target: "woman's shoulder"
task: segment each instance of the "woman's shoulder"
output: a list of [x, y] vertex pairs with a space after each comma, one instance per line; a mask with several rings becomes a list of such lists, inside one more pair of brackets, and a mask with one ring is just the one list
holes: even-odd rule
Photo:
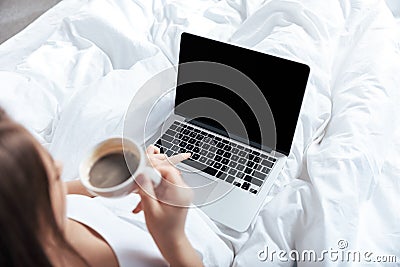
[[[112, 199], [92, 198], [81, 195], [67, 195], [67, 210], [68, 222], [74, 231], [73, 236], [80, 235], [76, 241], [83, 242], [86, 246], [100, 247], [102, 250], [108, 247], [115, 256], [120, 266], [168, 266], [160, 253], [151, 236], [146, 229], [142, 227], [143, 223], [140, 218], [136, 224], [126, 220], [122, 215], [128, 212], [123, 204], [128, 200], [122, 201], [119, 199]], [[94, 255], [99, 255], [100, 253], [93, 250]], [[127, 205], [133, 205], [131, 200]], [[84, 249], [91, 252], [89, 247]], [[81, 240], [86, 236], [87, 240]], [[107, 246], [104, 246], [104, 241]]]

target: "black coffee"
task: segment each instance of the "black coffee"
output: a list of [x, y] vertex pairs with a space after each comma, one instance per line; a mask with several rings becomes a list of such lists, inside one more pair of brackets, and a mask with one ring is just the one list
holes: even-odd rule
[[[89, 181], [94, 187], [101, 188], [106, 188], [115, 186], [122, 183], [131, 177], [130, 169], [133, 173], [137, 169], [139, 161], [133, 153], [125, 153], [125, 155], [122, 153], [113, 153], [104, 156], [97, 160], [90, 170], [89, 175]], [[130, 170], [129, 169], [126, 162], [130, 163], [129, 164]]]

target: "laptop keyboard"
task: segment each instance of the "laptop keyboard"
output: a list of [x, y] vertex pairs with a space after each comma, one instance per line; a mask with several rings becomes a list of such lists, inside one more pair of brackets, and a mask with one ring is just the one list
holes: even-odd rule
[[188, 123], [175, 121], [159, 140], [155, 144], [161, 151], [169, 156], [187, 152], [192, 154], [190, 159], [183, 161], [185, 164], [225, 181], [253, 194], [257, 194], [274, 165], [276, 158], [262, 151], [243, 146], [237, 143], [233, 142], [228, 138], [211, 133]]

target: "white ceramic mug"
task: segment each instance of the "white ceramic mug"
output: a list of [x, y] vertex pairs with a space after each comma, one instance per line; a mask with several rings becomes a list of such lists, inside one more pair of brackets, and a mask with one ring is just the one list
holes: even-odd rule
[[[151, 178], [156, 187], [161, 181], [161, 174], [151, 166], [144, 150], [134, 142], [125, 138], [111, 138], [100, 143], [93, 148], [84, 159], [80, 166], [80, 179], [82, 183], [88, 191], [96, 195], [106, 197], [120, 197], [128, 194], [137, 191], [138, 187], [135, 181], [136, 177], [141, 174]], [[121, 152], [124, 156], [125, 162], [129, 170], [130, 174], [129, 178], [125, 178], [118, 184], [108, 187], [101, 187], [93, 185], [91, 182], [90, 172], [97, 161], [108, 155], [115, 154], [120, 154]], [[130, 153], [131, 157], [127, 157], [128, 153]]]

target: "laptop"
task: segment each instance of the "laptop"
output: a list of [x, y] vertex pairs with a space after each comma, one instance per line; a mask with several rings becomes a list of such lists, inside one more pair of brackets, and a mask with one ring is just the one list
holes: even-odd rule
[[164, 125], [161, 134], [151, 140], [169, 157], [178, 153], [191, 152], [191, 158], [179, 164], [184, 181], [194, 190], [194, 204], [202, 210], [213, 220], [240, 232], [246, 231], [258, 214], [274, 182], [284, 166], [286, 158], [289, 155], [310, 71], [309, 67], [305, 64], [259, 52], [238, 46], [187, 33], [182, 33], [180, 42], [179, 61], [174, 112]]

